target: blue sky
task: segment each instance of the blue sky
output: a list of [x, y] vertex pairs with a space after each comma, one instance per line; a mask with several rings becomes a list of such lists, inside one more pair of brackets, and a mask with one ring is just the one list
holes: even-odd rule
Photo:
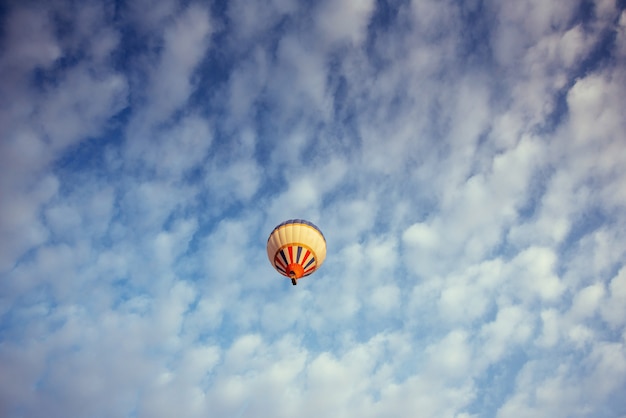
[[[473, 417], [626, 417], [626, 139], [626, 4], [622, 1], [493, 0], [199, 1], [52, 1], [5, 1], [0, 13], [0, 414], [5, 417]], [[289, 218], [304, 218], [318, 225], [328, 241], [328, 255], [322, 268], [295, 287], [271, 268], [264, 246], [274, 226]]]

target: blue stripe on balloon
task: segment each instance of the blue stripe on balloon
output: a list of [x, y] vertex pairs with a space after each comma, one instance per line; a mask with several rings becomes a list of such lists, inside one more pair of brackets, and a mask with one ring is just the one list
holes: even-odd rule
[[280, 250], [279, 254], [280, 254], [282, 259], [284, 260], [286, 266], [287, 265], [290, 263], [287, 260], [285, 253], [284, 255], [284, 250]]
[[304, 270], [306, 270], [315, 260], [315, 259], [313, 256], [308, 263], [304, 266]]
[[302, 251], [302, 247], [299, 246], [297, 250], [296, 261], [298, 263], [300, 262], [300, 258]]

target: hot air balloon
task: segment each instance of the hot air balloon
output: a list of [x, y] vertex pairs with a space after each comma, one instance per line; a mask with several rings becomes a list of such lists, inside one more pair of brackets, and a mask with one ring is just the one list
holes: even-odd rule
[[301, 219], [292, 219], [281, 223], [275, 227], [268, 239], [267, 246], [267, 252], [270, 262], [279, 273], [291, 279], [293, 285], [297, 285], [297, 280], [311, 274], [321, 266], [326, 256], [326, 243], [325, 238], [319, 228], [312, 223]]

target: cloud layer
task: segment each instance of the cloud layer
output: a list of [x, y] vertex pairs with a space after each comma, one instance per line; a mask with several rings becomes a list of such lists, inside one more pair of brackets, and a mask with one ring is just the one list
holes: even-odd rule
[[[311, 4], [287, 0], [213, 2], [140, 1], [129, 4], [90, 1], [81, 2], [9, 3], [1, 14], [0, 67], [0, 416], [169, 417], [173, 416], [338, 417], [612, 417], [626, 415], [626, 202], [626, 70], [626, 13], [622, 2], [496, 1], [327, 1]], [[325, 234], [329, 251], [324, 267], [295, 287], [275, 273], [266, 259], [265, 242], [274, 225], [290, 217], [315, 221]]]

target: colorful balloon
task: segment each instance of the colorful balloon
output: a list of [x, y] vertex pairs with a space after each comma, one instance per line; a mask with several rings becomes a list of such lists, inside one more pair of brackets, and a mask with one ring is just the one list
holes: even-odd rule
[[312, 223], [301, 219], [293, 219], [284, 222], [275, 227], [268, 239], [267, 246], [267, 252], [270, 262], [279, 273], [291, 279], [293, 285], [297, 285], [297, 280], [311, 274], [321, 266], [326, 256], [326, 240], [319, 228]]

